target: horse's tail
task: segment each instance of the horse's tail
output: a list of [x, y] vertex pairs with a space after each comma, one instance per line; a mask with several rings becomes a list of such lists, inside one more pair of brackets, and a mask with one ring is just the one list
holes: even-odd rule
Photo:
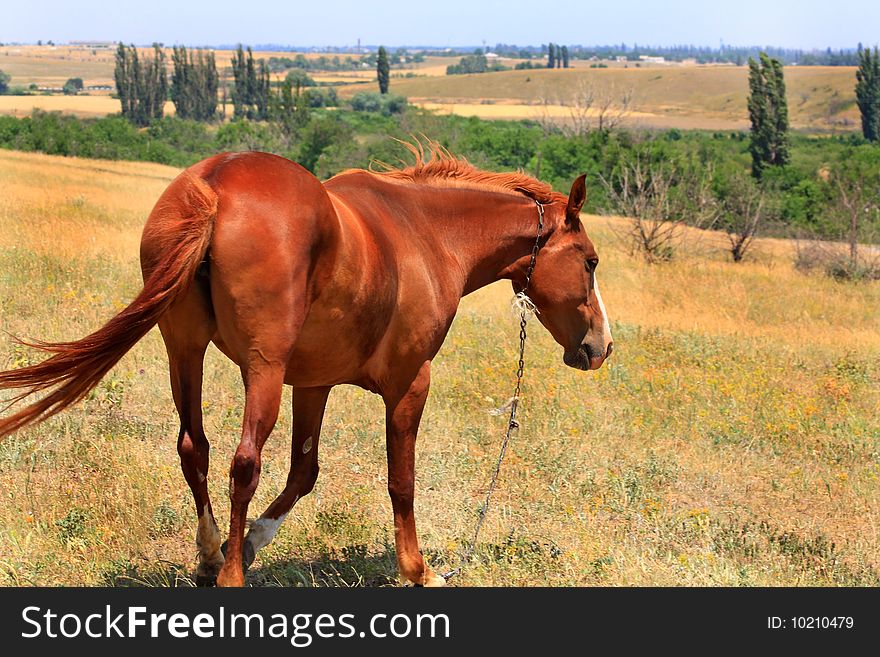
[[0, 420], [0, 438], [24, 427], [44, 420], [82, 399], [125, 354], [158, 322], [160, 318], [189, 287], [209, 247], [218, 201], [215, 191], [200, 178], [187, 171], [174, 180], [158, 202], [145, 227], [141, 250], [145, 282], [142, 290], [130, 304], [100, 329], [82, 339], [71, 342], [18, 342], [53, 355], [40, 363], [0, 373], [0, 389], [24, 389], [7, 401], [11, 405], [33, 394], [52, 389], [46, 395], [19, 411]]

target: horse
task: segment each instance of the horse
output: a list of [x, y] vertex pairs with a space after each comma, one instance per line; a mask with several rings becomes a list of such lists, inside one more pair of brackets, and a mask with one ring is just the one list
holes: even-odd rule
[[[144, 286], [133, 301], [96, 332], [74, 342], [26, 343], [51, 354], [45, 361], [0, 373], [0, 389], [18, 390], [9, 402], [18, 403], [36, 392], [44, 395], [0, 421], [0, 437], [46, 419], [81, 399], [157, 323], [167, 351], [172, 395], [180, 421], [177, 445], [182, 473], [192, 492], [198, 519], [196, 584], [241, 587], [258, 550], [268, 545], [294, 504], [313, 489], [319, 473], [318, 450], [323, 414], [331, 387], [350, 383], [381, 395], [386, 408], [387, 485], [393, 509], [397, 566], [402, 577], [415, 585], [438, 586], [446, 582], [428, 566], [420, 553], [413, 510], [415, 442], [430, 383], [431, 363], [443, 343], [462, 297], [497, 280], [510, 279], [514, 291], [522, 291], [531, 273], [528, 291], [540, 322], [563, 348], [564, 364], [582, 370], [596, 370], [612, 352], [612, 335], [596, 276], [599, 258], [578, 216], [586, 198], [585, 175], [575, 179], [567, 196], [523, 173], [494, 173], [480, 170], [434, 142], [407, 144], [416, 161], [411, 165], [345, 171], [322, 183], [299, 164], [272, 154], [256, 152], [220, 153], [183, 170], [165, 189], [146, 221], [139, 250]], [[227, 542], [223, 546], [208, 494], [209, 446], [202, 420], [202, 362], [210, 342], [239, 367], [245, 390], [243, 427], [229, 470], [231, 512]], [[291, 465], [284, 490], [248, 528], [247, 511], [260, 479], [261, 451], [276, 422], [284, 384], [294, 387]], [[532, 274], [530, 255], [539, 247]]]

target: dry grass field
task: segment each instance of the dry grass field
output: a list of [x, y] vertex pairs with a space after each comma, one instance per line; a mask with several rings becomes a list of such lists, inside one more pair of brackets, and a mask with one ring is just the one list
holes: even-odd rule
[[[589, 62], [578, 62], [569, 70], [536, 69], [475, 75], [445, 76], [446, 65], [457, 62], [458, 58], [428, 57], [424, 62], [393, 71], [391, 91], [408, 97], [412, 103], [441, 112], [492, 119], [538, 119], [538, 104], [544, 100], [550, 102], [549, 113], [564, 117], [569, 113], [560, 103], [586, 87], [598, 96], [617, 98], [624, 92], [633, 92], [633, 103], [625, 122], [631, 127], [728, 130], [749, 128], [746, 107], [748, 67], [718, 66], [630, 64], [626, 69], [621, 63], [600, 69], [589, 68]], [[790, 115], [793, 128], [813, 131], [856, 130], [860, 123], [854, 95], [855, 71], [850, 67], [790, 67], [785, 69]], [[0, 48], [0, 69], [12, 75], [12, 85], [60, 87], [68, 77], [83, 77], [85, 84], [113, 84], [113, 50], [63, 46], [4, 46]], [[107, 92], [95, 92], [98, 97], [0, 97], [0, 113], [24, 115], [34, 108], [67, 111], [84, 116], [93, 116], [120, 111], [117, 103], [107, 98]], [[320, 82], [340, 84], [339, 93], [344, 98], [374, 86], [366, 83], [376, 78], [373, 70], [311, 73]], [[216, 51], [217, 63], [221, 71], [229, 68], [232, 51]], [[257, 57], [294, 57], [294, 52], [259, 52]], [[321, 55], [309, 52], [306, 57], [315, 58]], [[505, 65], [512, 65], [518, 60], [505, 60]], [[408, 72], [416, 77], [400, 77]]]
[[[0, 69], [13, 76], [13, 84], [27, 86], [33, 83], [39, 86], [60, 87], [69, 77], [81, 77], [85, 85], [114, 84], [115, 48], [93, 48], [85, 46], [28, 46], [0, 46]], [[422, 63], [409, 63], [404, 70], [394, 69], [395, 76], [409, 72], [421, 76], [445, 76], [446, 65], [453, 60], [442, 57], [426, 57]], [[320, 81], [331, 82], [354, 82], [365, 79], [375, 79], [375, 71], [371, 69], [350, 71], [335, 71], [313, 76]], [[216, 64], [221, 73], [231, 75], [231, 62], [234, 50], [215, 50]], [[255, 53], [256, 58], [285, 57], [292, 58], [299, 54], [287, 51], [260, 51]], [[308, 59], [316, 59], [322, 56], [333, 58], [334, 54], [318, 53], [302, 53]], [[170, 67], [171, 48], [166, 48], [165, 52]], [[150, 55], [153, 49], [141, 48], [140, 53]], [[340, 59], [357, 56], [341, 54]]]
[[[520, 105], [523, 113], [536, 110], [529, 107], [541, 99], [566, 101], [583, 89], [588, 89], [599, 97], [619, 98], [624, 92], [632, 92], [633, 121], [653, 127], [740, 129], [749, 127], [746, 107], [748, 67], [716, 66], [680, 66], [631, 68], [575, 68], [564, 70], [539, 69], [437, 78], [414, 78], [395, 82], [393, 90], [416, 103], [461, 104], [459, 112], [480, 113], [466, 105]], [[854, 92], [855, 70], [849, 67], [786, 67], [785, 72], [791, 122], [794, 127], [804, 129], [853, 128], [859, 124]]]
[[[880, 573], [880, 283], [850, 284], [795, 272], [790, 243], [762, 240], [750, 262], [734, 265], [723, 258], [716, 235], [687, 235], [679, 260], [650, 267], [631, 257], [617, 236], [620, 220], [584, 217], [602, 259], [599, 275], [615, 333], [615, 356], [597, 373], [579, 373], [562, 365], [560, 349], [536, 323], [529, 337], [522, 420], [474, 561], [456, 585], [879, 585]], [[188, 585], [195, 564], [194, 509], [176, 460], [176, 426], [161, 338], [154, 329], [83, 403], [37, 428], [9, 437], [0, 446], [0, 583], [20, 585]], [[0, 150], [0, 366], [14, 368], [40, 356], [13, 343], [8, 334], [52, 340], [75, 339], [96, 328], [132, 298], [140, 287], [137, 251], [143, 218], [176, 170], [158, 165], [78, 160]], [[517, 343], [509, 286], [496, 284], [465, 299], [438, 359], [418, 446], [416, 506], [423, 549], [437, 569], [456, 564], [456, 550], [469, 535], [504, 430], [504, 419], [488, 414], [511, 394]], [[302, 501], [247, 576], [253, 585], [384, 585], [396, 583], [390, 504], [386, 492], [383, 408], [377, 396], [344, 386], [331, 395], [321, 445], [321, 475], [314, 493]], [[212, 450], [211, 491], [222, 527], [228, 519], [226, 473], [240, 430], [243, 394], [236, 369], [212, 348], [206, 366], [204, 412]], [[288, 469], [290, 413], [287, 405], [264, 453], [264, 472], [251, 512], [257, 515], [282, 487]]]
[[41, 87], [61, 87], [68, 78], [75, 77], [82, 78], [85, 85], [113, 84], [114, 49], [92, 49], [73, 46], [0, 46], [0, 69], [12, 76], [12, 84], [28, 87], [31, 83]]
[[[0, 96], [0, 113], [20, 117], [27, 117], [36, 109], [49, 112], [60, 112], [84, 118], [97, 118], [120, 112], [120, 101], [107, 95], [79, 95], [75, 96], [55, 95], [36, 95], [32, 96]], [[176, 112], [173, 102], [167, 101], [164, 108], [166, 115], [172, 115]]]
[[[572, 120], [572, 109], [568, 106], [554, 103], [537, 105], [533, 104], [525, 104], [512, 99], [494, 100], [484, 100], [480, 102], [460, 102], [454, 99], [444, 102], [437, 100], [410, 99], [411, 103], [423, 109], [442, 114], [475, 117], [485, 120], [532, 120], [560, 125], [564, 125]], [[749, 121], [692, 114], [686, 117], [675, 115], [663, 115], [631, 108], [620, 117], [620, 125], [629, 129], [669, 129], [673, 128], [695, 130], [748, 130]], [[595, 109], [586, 112], [595, 126], [598, 122], [599, 110]], [[0, 98], [0, 108], [4, 104]]]

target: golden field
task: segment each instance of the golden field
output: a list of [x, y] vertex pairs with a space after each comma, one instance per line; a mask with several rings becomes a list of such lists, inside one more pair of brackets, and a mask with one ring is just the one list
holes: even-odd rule
[[[13, 77], [13, 84], [27, 86], [32, 83], [42, 86], [61, 87], [69, 77], [81, 77], [86, 85], [112, 85], [114, 81], [115, 47], [95, 48], [84, 46], [36, 46], [32, 45], [18, 46], [0, 46], [0, 68]], [[432, 76], [445, 75], [446, 65], [453, 60], [442, 57], [426, 57], [422, 63], [409, 63], [405, 69], [395, 68], [394, 75], [400, 75], [409, 72], [422, 76]], [[312, 76], [323, 82], [355, 82], [367, 79], [375, 80], [375, 70], [319, 72]], [[222, 76], [231, 77], [231, 62], [235, 50], [215, 50], [216, 65]], [[293, 58], [300, 53], [285, 51], [260, 51], [255, 53], [256, 58], [284, 57]], [[324, 53], [302, 53], [308, 59], [316, 59], [323, 56], [332, 58], [337, 55]], [[151, 56], [152, 48], [138, 48], [142, 55]], [[170, 67], [172, 48], [165, 48], [166, 59]], [[349, 56], [358, 57], [354, 55], [339, 54], [341, 60]]]
[[[60, 112], [84, 118], [97, 118], [120, 112], [120, 101], [107, 95], [78, 95], [74, 96], [54, 95], [37, 95], [33, 96], [0, 96], [0, 114], [22, 117], [30, 116], [35, 109], [50, 112]], [[164, 109], [166, 115], [172, 115], [176, 112], [172, 102], [166, 101]]]
[[[880, 313], [880, 283], [842, 283], [794, 271], [790, 242], [763, 239], [748, 263], [727, 262], [716, 234], [688, 233], [675, 261], [651, 267], [631, 257], [617, 236], [621, 219], [584, 217], [601, 257], [599, 276], [615, 334], [615, 356], [597, 373], [579, 373], [563, 366], [560, 349], [537, 323], [530, 326], [521, 429], [510, 450], [474, 562], [466, 568], [456, 585], [880, 585]], [[175, 419], [162, 340], [154, 329], [80, 406], [0, 444], [0, 583], [24, 585], [190, 585], [195, 562], [195, 513], [177, 463]], [[82, 160], [0, 150], [0, 364], [9, 369], [40, 356], [13, 343], [9, 335], [54, 340], [81, 338], [115, 313], [141, 288], [137, 254], [141, 226], [150, 208], [177, 170], [159, 165]], [[456, 564], [457, 549], [469, 537], [506, 421], [489, 413], [512, 393], [518, 326], [509, 309], [510, 287], [494, 285], [465, 298], [438, 359], [418, 445], [416, 510], [423, 549], [437, 569]], [[384, 585], [396, 582], [390, 503], [386, 491], [383, 407], [377, 396], [343, 386], [332, 393], [321, 441], [321, 475], [314, 493], [302, 500], [247, 576], [253, 585]], [[206, 364], [204, 410], [212, 451], [211, 490], [221, 527], [228, 521], [226, 472], [240, 431], [243, 389], [235, 367], [212, 349]], [[291, 413], [287, 405], [265, 449], [263, 475], [250, 515], [258, 515], [286, 481]]]
[[[549, 104], [548, 113], [562, 119], [569, 113], [562, 105], [580, 90], [589, 89], [598, 97], [618, 98], [624, 93], [632, 92], [632, 103], [625, 124], [634, 127], [724, 130], [747, 129], [747, 67], [708, 65], [611, 64], [609, 68], [589, 69], [590, 62], [575, 61], [573, 69], [537, 69], [473, 75], [445, 76], [446, 66], [457, 62], [457, 57], [429, 57], [422, 63], [392, 70], [391, 91], [406, 96], [411, 103], [440, 112], [492, 119], [537, 119], [542, 114], [537, 105]], [[851, 67], [790, 67], [785, 68], [791, 126], [807, 131], [852, 131], [858, 129], [859, 117], [854, 95], [855, 69]], [[0, 69], [12, 75], [12, 85], [60, 87], [68, 77], [82, 77], [86, 85], [113, 84], [114, 50], [69, 46], [1, 46]], [[93, 97], [0, 97], [0, 113], [24, 115], [34, 108], [72, 112], [87, 117], [120, 111], [117, 103], [109, 99], [108, 92], [95, 92]], [[340, 96], [346, 98], [362, 90], [374, 90], [375, 71], [364, 71], [309, 73], [319, 82], [338, 84]], [[232, 51], [222, 50], [215, 52], [221, 75], [228, 77]], [[296, 52], [258, 52], [256, 57], [294, 57]], [[508, 67], [519, 60], [503, 60]], [[309, 52], [306, 57], [315, 58], [321, 55]], [[272, 78], [279, 80], [284, 75], [275, 73]]]
[[[748, 91], [748, 68], [729, 66], [673, 66], [635, 67], [631, 64], [629, 68], [614, 67], [599, 69], [582, 68], [505, 71], [497, 73], [399, 80], [393, 86], [393, 91], [407, 97], [414, 103], [521, 106], [523, 113], [537, 110], [534, 106], [543, 100], [557, 105], [588, 88], [597, 98], [608, 97], [616, 101], [626, 92], [632, 94], [632, 121], [651, 127], [670, 127], [702, 129], [748, 129], [747, 99]], [[849, 67], [785, 67], [785, 76], [790, 118], [793, 127], [803, 129], [856, 128], [859, 120], [854, 91], [856, 69]]]

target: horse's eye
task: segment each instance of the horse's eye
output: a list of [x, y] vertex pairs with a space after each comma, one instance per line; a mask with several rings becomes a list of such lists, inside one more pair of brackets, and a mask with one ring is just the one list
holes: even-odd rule
[[595, 275], [595, 271], [598, 265], [598, 258], [593, 258], [585, 261], [585, 267], [590, 275], [589, 280], [589, 289], [591, 292], [594, 288]]

